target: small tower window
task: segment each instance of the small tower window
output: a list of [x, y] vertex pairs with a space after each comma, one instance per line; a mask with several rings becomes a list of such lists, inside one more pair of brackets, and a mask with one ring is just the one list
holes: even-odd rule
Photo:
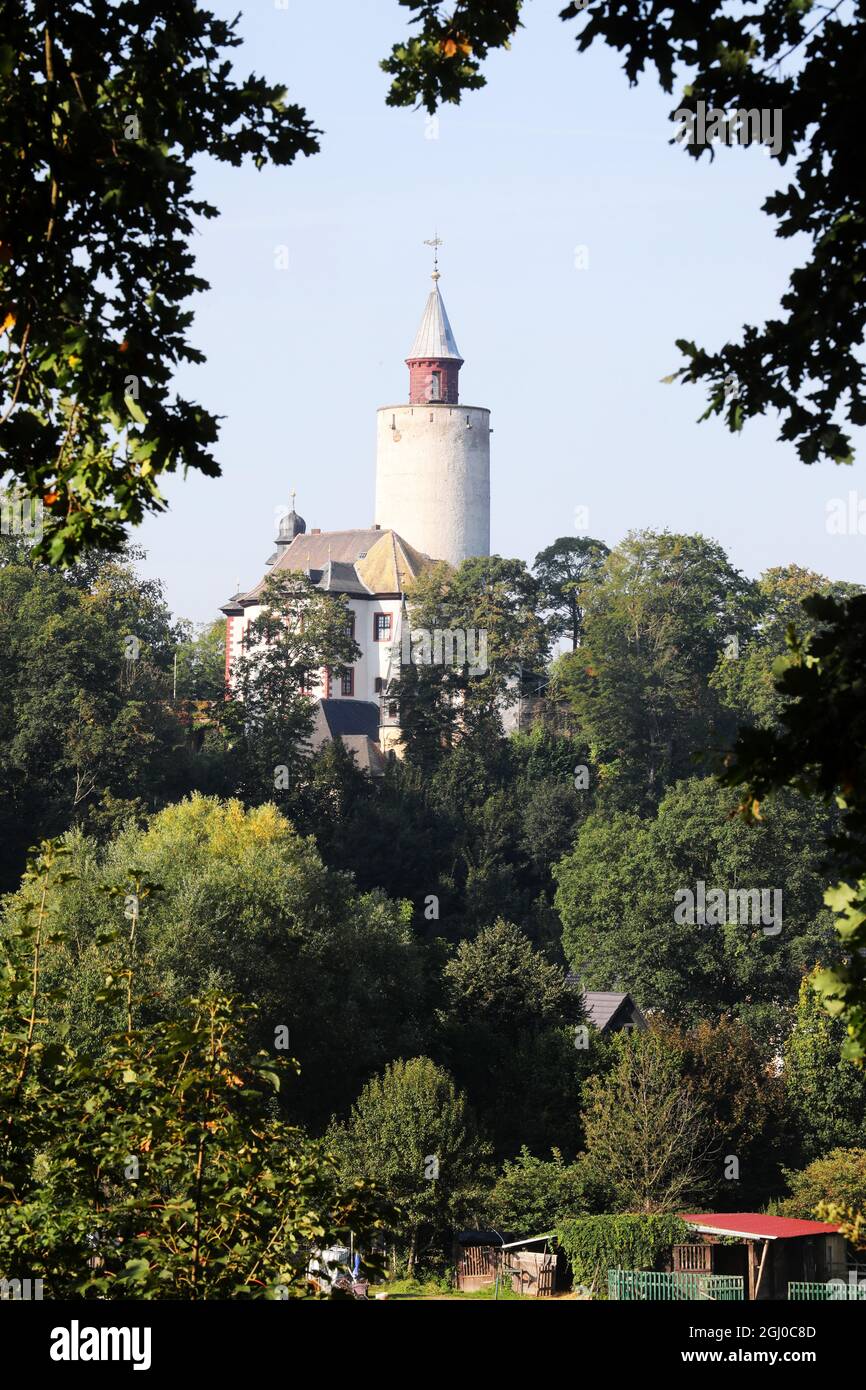
[[430, 384], [430, 401], [441, 401], [441, 374], [438, 370], [431, 373]]
[[344, 697], [354, 696], [354, 672], [352, 668], [345, 668], [342, 673], [341, 690]]

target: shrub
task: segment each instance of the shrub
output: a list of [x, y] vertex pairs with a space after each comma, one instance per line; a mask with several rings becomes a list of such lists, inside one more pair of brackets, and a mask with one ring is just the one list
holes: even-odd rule
[[667, 1214], [627, 1214], [588, 1216], [561, 1223], [557, 1231], [558, 1240], [570, 1262], [575, 1282], [590, 1286], [594, 1283], [603, 1292], [606, 1287], [607, 1270], [616, 1268], [644, 1270], [656, 1269], [665, 1261], [672, 1245], [688, 1241], [689, 1229], [680, 1217]]

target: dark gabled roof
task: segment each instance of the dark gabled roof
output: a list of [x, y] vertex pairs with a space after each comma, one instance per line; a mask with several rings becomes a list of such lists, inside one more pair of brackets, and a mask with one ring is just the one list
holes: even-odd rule
[[379, 708], [377, 703], [351, 698], [323, 698], [318, 703], [323, 715], [331, 738], [346, 735], [362, 735], [374, 740], [378, 740], [379, 726]]
[[634, 1011], [643, 1019], [643, 1014], [632, 997], [628, 992], [601, 991], [590, 991], [582, 990], [580, 978], [576, 973], [569, 973], [566, 980], [572, 987], [581, 989], [584, 1009], [587, 1019], [601, 1032], [612, 1024], [624, 1006], [628, 1005], [630, 1011]]
[[324, 591], [369, 596], [370, 591], [361, 581], [353, 564], [330, 560], [317, 578], [318, 571], [311, 571], [310, 576], [314, 583]]

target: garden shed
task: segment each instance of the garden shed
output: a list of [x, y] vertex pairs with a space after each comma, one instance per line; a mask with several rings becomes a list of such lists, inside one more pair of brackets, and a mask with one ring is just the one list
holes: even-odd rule
[[557, 1256], [551, 1248], [554, 1242], [550, 1234], [508, 1241], [496, 1231], [462, 1231], [455, 1240], [455, 1285], [464, 1292], [475, 1291], [499, 1281], [500, 1285], [510, 1286], [514, 1292], [533, 1297], [550, 1297], [556, 1286]]
[[831, 1279], [844, 1279], [846, 1272], [846, 1242], [836, 1226], [829, 1223], [752, 1213], [683, 1214], [682, 1220], [701, 1238], [700, 1242], [673, 1246], [673, 1271], [739, 1276], [743, 1278], [746, 1299], [787, 1299], [789, 1282], [825, 1282]]

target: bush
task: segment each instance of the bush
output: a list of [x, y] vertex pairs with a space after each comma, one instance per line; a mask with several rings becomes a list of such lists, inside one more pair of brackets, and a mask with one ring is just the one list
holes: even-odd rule
[[666, 1260], [671, 1246], [688, 1241], [689, 1229], [681, 1218], [672, 1215], [628, 1214], [589, 1216], [561, 1223], [557, 1231], [558, 1242], [569, 1259], [575, 1282], [590, 1286], [594, 1283], [603, 1294], [606, 1287], [608, 1269], [656, 1270]]
[[819, 1203], [828, 1203], [863, 1211], [866, 1207], [866, 1148], [836, 1148], [822, 1158], [815, 1159], [801, 1171], [786, 1171], [785, 1176], [792, 1195], [777, 1204], [777, 1210], [780, 1215], [805, 1219], [814, 1219]]
[[583, 1157], [571, 1164], [565, 1163], [559, 1150], [552, 1150], [552, 1159], [546, 1160], [536, 1157], [524, 1145], [516, 1159], [506, 1161], [490, 1195], [490, 1217], [495, 1227], [518, 1235], [541, 1234], [552, 1230], [560, 1223], [600, 1208], [604, 1203], [601, 1183]]

